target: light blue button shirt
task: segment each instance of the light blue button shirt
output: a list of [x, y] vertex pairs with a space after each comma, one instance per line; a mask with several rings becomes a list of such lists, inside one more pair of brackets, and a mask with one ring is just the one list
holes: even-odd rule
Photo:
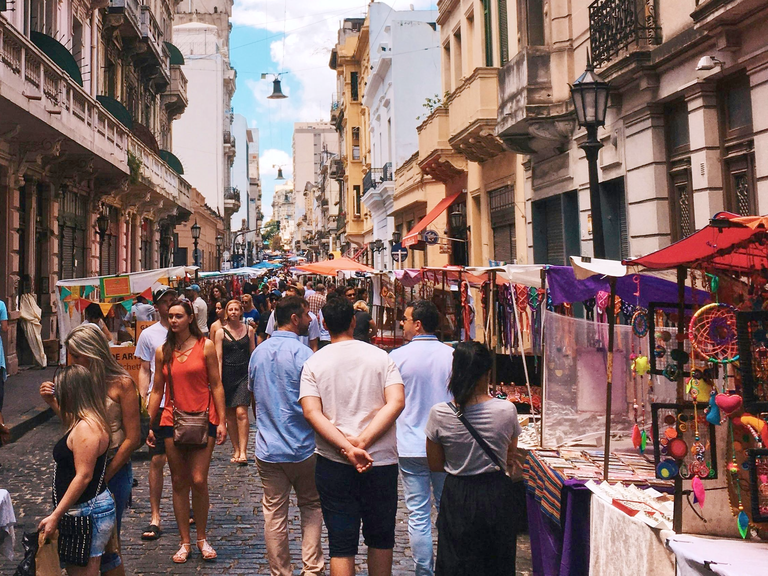
[[303, 365], [312, 355], [312, 350], [300, 342], [297, 335], [288, 331], [277, 330], [252, 353], [249, 364], [249, 388], [255, 396], [257, 428], [255, 447], [256, 457], [262, 461], [274, 463], [292, 463], [301, 462], [311, 457], [315, 449], [314, 432], [304, 417], [299, 401], [300, 378]]
[[397, 420], [398, 457], [426, 457], [426, 436], [424, 431], [432, 406], [441, 402], [449, 402], [452, 398], [447, 388], [452, 368], [453, 348], [440, 342], [434, 335], [415, 336], [410, 343], [392, 351], [390, 355], [397, 366], [403, 379], [405, 391], [405, 407]]

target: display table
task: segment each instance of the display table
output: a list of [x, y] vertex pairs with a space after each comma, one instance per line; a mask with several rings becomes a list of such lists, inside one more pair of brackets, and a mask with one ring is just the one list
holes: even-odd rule
[[768, 542], [722, 539], [715, 539], [683, 534], [670, 536], [667, 541], [667, 545], [674, 553], [677, 560], [678, 576], [692, 576], [717, 574], [723, 576], [765, 576], [768, 572]]
[[593, 497], [591, 501], [590, 514], [590, 539], [589, 576], [615, 576], [623, 574], [636, 574], [646, 576], [675, 576], [675, 556], [665, 545], [666, 538], [672, 531], [653, 529], [643, 522], [626, 514], [598, 497]]

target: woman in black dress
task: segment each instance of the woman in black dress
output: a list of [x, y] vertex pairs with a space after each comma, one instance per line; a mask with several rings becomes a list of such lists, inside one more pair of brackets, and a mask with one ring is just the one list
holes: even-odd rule
[[240, 465], [247, 465], [247, 447], [249, 432], [249, 424], [248, 407], [250, 403], [250, 395], [248, 389], [248, 367], [251, 354], [255, 348], [255, 332], [253, 327], [242, 322], [243, 314], [242, 304], [237, 300], [230, 300], [226, 306], [226, 327], [216, 332], [214, 337], [220, 364], [225, 395], [227, 427], [233, 446], [233, 456], [231, 461]]

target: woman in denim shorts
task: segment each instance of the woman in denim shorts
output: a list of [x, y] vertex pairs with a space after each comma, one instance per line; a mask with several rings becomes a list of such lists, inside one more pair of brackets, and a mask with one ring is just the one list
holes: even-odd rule
[[[110, 430], [110, 442], [105, 480], [114, 499], [116, 507], [117, 535], [119, 540], [122, 516], [130, 499], [133, 481], [131, 454], [139, 447], [141, 438], [138, 389], [127, 371], [116, 361], [102, 332], [93, 325], [86, 324], [74, 328], [65, 339], [68, 358], [72, 363], [85, 367], [91, 372], [100, 395], [105, 395], [107, 423]], [[125, 572], [120, 556], [115, 549], [103, 553], [101, 571], [106, 576], [124, 576]], [[41, 386], [40, 394], [57, 414], [60, 409], [53, 394], [53, 383], [47, 382]]]
[[66, 432], [53, 448], [55, 464], [53, 490], [54, 512], [40, 522], [38, 529], [48, 539], [57, 529], [65, 514], [76, 516], [90, 516], [92, 520], [92, 536], [89, 554], [90, 558], [86, 566], [65, 565], [69, 576], [98, 576], [102, 556], [115, 526], [115, 506], [113, 498], [104, 481], [110, 436], [104, 395], [99, 395], [91, 372], [82, 366], [74, 365], [63, 369], [55, 379], [55, 394], [64, 428]]

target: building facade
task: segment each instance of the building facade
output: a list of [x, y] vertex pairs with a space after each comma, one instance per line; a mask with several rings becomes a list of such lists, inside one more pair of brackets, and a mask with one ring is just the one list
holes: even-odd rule
[[187, 97], [182, 55], [171, 42], [175, 4], [159, 0], [142, 4], [128, 0], [113, 0], [94, 7], [78, 0], [18, 2], [0, 13], [0, 279], [0, 295], [10, 311], [10, 329], [5, 346], [10, 373], [28, 361], [26, 342], [18, 325], [20, 296], [31, 293], [42, 310], [43, 340], [56, 339], [55, 285], [58, 279], [123, 273], [172, 264], [175, 227], [191, 215], [191, 186], [182, 178], [183, 166], [172, 153], [172, 123], [186, 108]]
[[712, 215], [724, 209], [744, 215], [768, 212], [768, 120], [757, 113], [768, 92], [768, 48], [761, 31], [768, 19], [768, 5], [758, 0], [659, 0], [639, 3], [616, 0], [551, 3], [549, 11], [530, 1], [518, 14], [519, 44], [500, 74], [501, 93], [497, 132], [507, 146], [523, 155], [528, 257], [538, 262], [564, 263], [570, 254], [592, 254], [592, 221], [587, 163], [580, 147], [587, 135], [576, 124], [567, 83], [578, 77], [586, 67], [588, 49], [599, 74], [611, 84], [606, 124], [597, 134], [603, 145], [599, 158], [600, 199], [607, 258], [638, 256], [660, 248], [705, 226]]
[[247, 218], [246, 225], [249, 232], [245, 235], [249, 248], [249, 253], [252, 253], [255, 261], [261, 260], [261, 254], [263, 250], [261, 230], [263, 224], [262, 199], [262, 185], [260, 177], [259, 146], [259, 129], [249, 129], [248, 165], [249, 177]]
[[280, 226], [280, 236], [283, 249], [288, 250], [292, 249], [293, 245], [296, 226], [295, 216], [296, 206], [296, 202], [293, 181], [288, 180], [285, 184], [276, 186], [274, 193], [272, 205], [272, 220], [279, 222]]
[[[187, 221], [176, 228], [174, 241], [177, 246], [174, 264], [186, 266], [198, 265], [202, 271], [219, 271], [223, 249], [224, 221], [220, 215], [205, 203], [205, 197], [193, 187], [191, 193], [191, 199], [192, 215]], [[195, 262], [194, 245], [191, 228], [195, 223], [200, 227], [200, 235], [197, 242], [199, 259]]]

